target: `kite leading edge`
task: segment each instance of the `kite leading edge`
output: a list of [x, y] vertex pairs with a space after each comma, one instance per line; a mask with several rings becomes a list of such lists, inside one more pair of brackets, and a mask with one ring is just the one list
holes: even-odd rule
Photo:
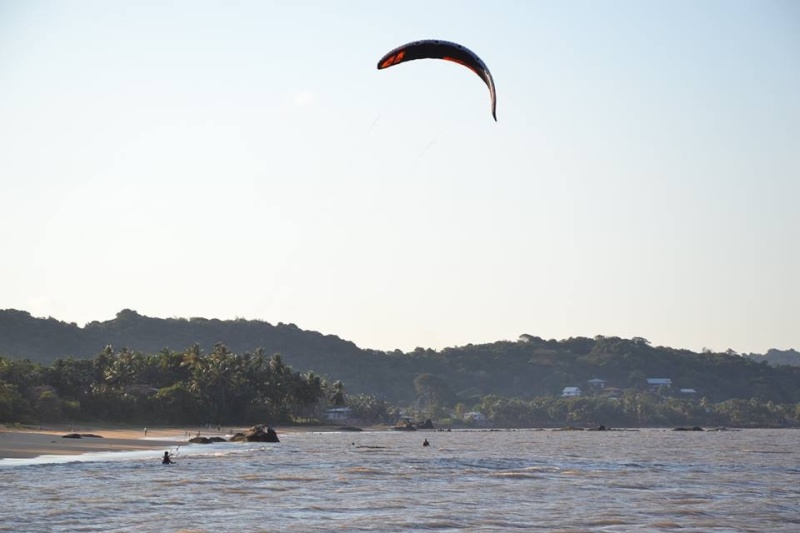
[[429, 58], [451, 61], [462, 65], [470, 69], [482, 79], [489, 89], [491, 101], [491, 110], [493, 118], [496, 122], [496, 93], [493, 78], [487, 66], [479, 56], [464, 46], [453, 42], [433, 39], [409, 42], [390, 51], [381, 58], [376, 67], [380, 70], [408, 61]]

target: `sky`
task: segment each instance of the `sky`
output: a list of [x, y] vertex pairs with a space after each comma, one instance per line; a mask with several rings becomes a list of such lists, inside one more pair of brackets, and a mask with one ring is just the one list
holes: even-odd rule
[[[800, 3], [793, 0], [559, 1], [339, 1], [70, 1], [0, 0], [0, 307], [79, 324], [113, 319], [124, 308], [152, 317], [252, 318], [336, 335], [365, 348], [406, 351], [517, 339], [522, 333], [551, 339], [598, 335], [647, 338], [653, 345], [749, 353], [800, 347]], [[474, 73], [455, 63], [424, 59], [377, 71], [378, 58], [401, 43], [428, 38], [456, 41], [476, 52], [490, 68], [497, 87], [497, 123], [491, 118], [488, 89]]]

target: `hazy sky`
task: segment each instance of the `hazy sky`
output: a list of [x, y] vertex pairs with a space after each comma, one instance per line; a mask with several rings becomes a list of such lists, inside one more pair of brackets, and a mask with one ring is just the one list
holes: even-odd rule
[[[788, 1], [435, 1], [394, 3], [374, 1], [0, 1], [0, 305], [83, 325], [129, 308], [149, 316], [259, 319], [334, 334], [367, 348], [412, 350], [516, 339], [521, 333], [559, 339], [575, 336], [643, 336], [658, 346], [751, 352], [800, 347], [800, 2]], [[423, 38], [456, 40], [480, 54], [493, 73], [498, 92], [497, 123], [491, 119], [488, 90], [476, 75], [456, 64], [428, 59], [377, 71], [377, 59], [396, 45]]]

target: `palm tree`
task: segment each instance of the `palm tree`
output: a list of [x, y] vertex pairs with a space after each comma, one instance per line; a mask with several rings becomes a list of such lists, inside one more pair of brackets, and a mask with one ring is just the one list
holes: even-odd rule
[[346, 402], [345, 391], [344, 384], [340, 381], [342, 380], [338, 380], [333, 383], [332, 388], [332, 393], [329, 399], [330, 403], [335, 406], [338, 407], [344, 406]]

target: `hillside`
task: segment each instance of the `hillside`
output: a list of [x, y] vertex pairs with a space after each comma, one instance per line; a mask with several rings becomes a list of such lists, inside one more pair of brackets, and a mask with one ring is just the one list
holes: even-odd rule
[[746, 357], [758, 362], [765, 362], [773, 366], [785, 365], [800, 366], [800, 352], [793, 349], [785, 350], [771, 349], [765, 354], [746, 354]]
[[354, 343], [342, 340], [338, 337], [300, 329], [292, 323], [273, 325], [264, 321], [238, 319], [224, 320], [197, 318], [174, 318], [164, 319], [148, 317], [128, 309], [118, 312], [114, 319], [102, 322], [94, 321], [83, 327], [49, 318], [35, 318], [25, 311], [11, 310], [0, 310], [0, 356], [22, 359], [48, 364], [60, 358], [92, 358], [109, 345], [117, 349], [125, 348], [145, 353], [156, 353], [163, 350], [182, 351], [197, 343], [207, 353], [217, 343], [223, 343], [234, 353], [246, 353], [261, 347], [267, 354], [280, 353], [288, 364], [299, 370], [313, 369], [319, 373], [334, 376], [341, 364], [350, 365], [362, 359], [367, 352], [358, 348]]
[[600, 378], [611, 388], [643, 390], [647, 388], [647, 378], [670, 378], [674, 395], [681, 389], [695, 389], [699, 397], [719, 402], [731, 398], [755, 398], [778, 403], [800, 403], [800, 367], [768, 365], [766, 356], [756, 361], [752, 354], [746, 357], [730, 353], [701, 353], [653, 346], [644, 338], [623, 339], [615, 337], [577, 337], [558, 341], [523, 334], [518, 340], [449, 348], [439, 351], [420, 349], [408, 353], [366, 350], [336, 336], [303, 330], [292, 324], [273, 325], [263, 321], [192, 318], [163, 319], [147, 317], [130, 310], [122, 310], [113, 320], [89, 323], [84, 328], [50, 318], [35, 318], [25, 311], [0, 310], [0, 356], [50, 364], [57, 359], [71, 357], [82, 359], [93, 358], [108, 345], [145, 353], [183, 352], [196, 343], [206, 354], [219, 342], [234, 353], [243, 354], [260, 348], [267, 354], [280, 353], [287, 365], [299, 372], [313, 371], [332, 380], [342, 380], [350, 393], [369, 393], [394, 401], [414, 401], [422, 390], [433, 391], [447, 403], [473, 400], [489, 394], [508, 397], [528, 398], [559, 395], [565, 386], [585, 387], [589, 379]]

